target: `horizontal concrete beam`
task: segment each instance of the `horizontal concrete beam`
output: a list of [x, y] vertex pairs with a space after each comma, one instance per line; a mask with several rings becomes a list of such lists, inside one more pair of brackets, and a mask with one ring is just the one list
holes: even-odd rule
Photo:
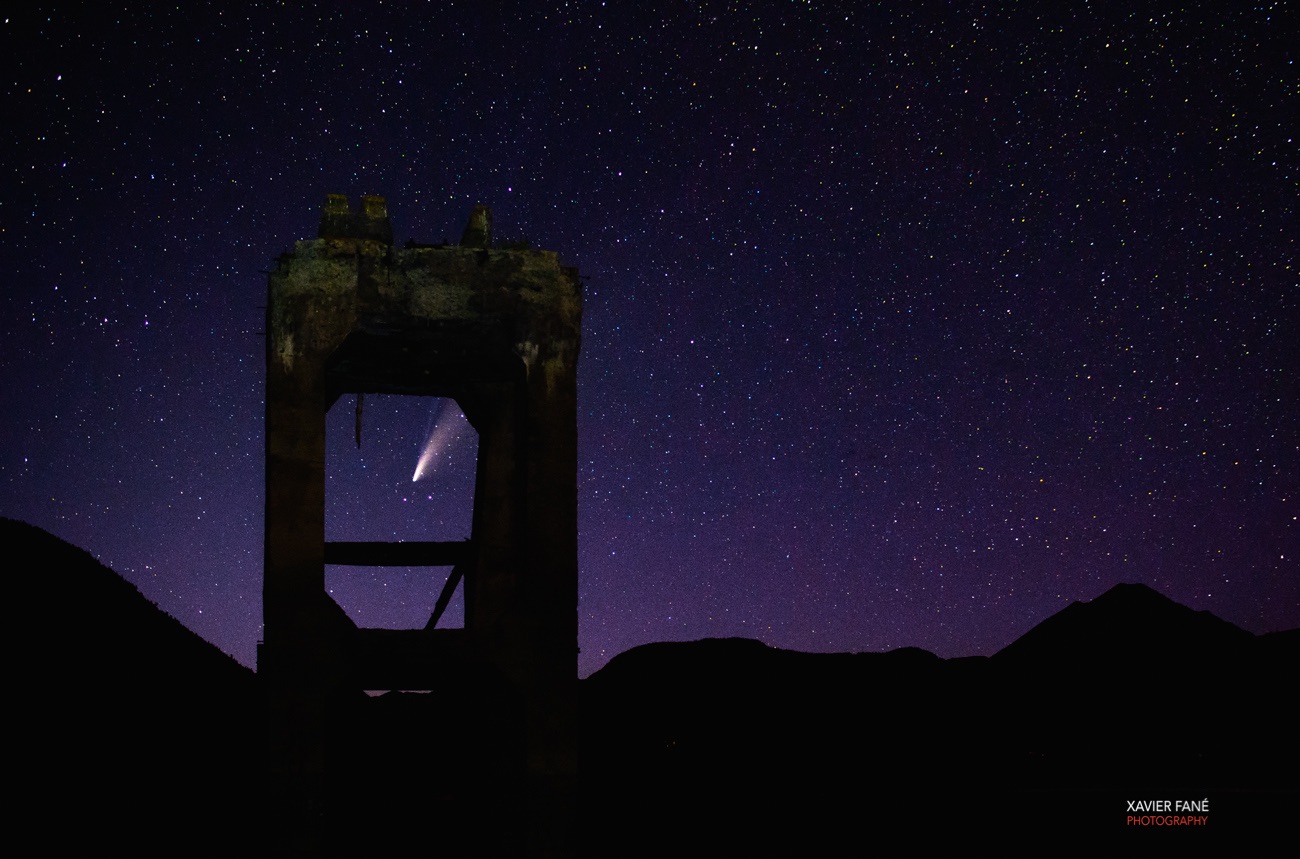
[[464, 540], [448, 542], [416, 541], [408, 542], [326, 542], [324, 546], [324, 562], [328, 565], [363, 566], [398, 566], [402, 567], [437, 566], [453, 566], [468, 560], [471, 556], [471, 541]]

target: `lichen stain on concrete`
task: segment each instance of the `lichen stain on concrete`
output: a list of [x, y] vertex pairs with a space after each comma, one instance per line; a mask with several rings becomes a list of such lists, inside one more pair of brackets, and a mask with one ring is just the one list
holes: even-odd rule
[[285, 332], [282, 336], [278, 337], [277, 347], [276, 351], [280, 361], [286, 372], [292, 372], [294, 360], [294, 337], [292, 333]]

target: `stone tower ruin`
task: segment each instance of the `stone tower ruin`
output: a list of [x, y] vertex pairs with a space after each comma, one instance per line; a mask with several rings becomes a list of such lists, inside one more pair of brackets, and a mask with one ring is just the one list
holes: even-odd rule
[[[518, 743], [528, 853], [555, 855], [569, 853], [576, 777], [577, 530], [576, 475], [576, 362], [579, 348], [581, 299], [578, 273], [546, 250], [492, 248], [490, 211], [475, 207], [459, 245], [395, 247], [384, 198], [367, 196], [355, 212], [343, 195], [327, 197], [317, 239], [297, 242], [269, 274], [267, 324], [264, 640], [259, 646], [259, 669], [268, 691], [272, 814], [307, 827], [332, 779], [332, 706], [362, 690], [437, 690], [450, 673], [490, 676], [518, 706]], [[354, 393], [432, 396], [454, 399], [479, 435], [470, 539], [456, 542], [326, 542], [325, 415], [341, 396]], [[443, 594], [426, 629], [364, 629], [354, 624], [325, 591], [325, 565], [452, 567], [450, 578], [430, 585]], [[464, 629], [439, 629], [436, 618], [455, 587], [463, 588]]]

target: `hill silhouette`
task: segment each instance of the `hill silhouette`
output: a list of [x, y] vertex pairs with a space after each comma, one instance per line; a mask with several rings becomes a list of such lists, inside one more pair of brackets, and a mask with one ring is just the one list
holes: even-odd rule
[[[868, 833], [936, 839], [1015, 840], [1037, 849], [1062, 835], [1099, 837], [1120, 844], [1150, 838], [1232, 842], [1281, 829], [1296, 801], [1297, 746], [1291, 695], [1300, 647], [1300, 631], [1257, 637], [1205, 612], [1195, 612], [1142, 585], [1119, 585], [1090, 602], [1072, 604], [990, 658], [943, 659], [913, 648], [878, 654], [808, 654], [778, 650], [754, 641], [733, 639], [645, 645], [618, 656], [585, 682], [583, 771], [594, 818], [607, 827], [597, 841], [625, 830], [640, 831], [647, 856], [690, 832], [731, 853], [772, 854], [780, 849], [836, 851]], [[1129, 800], [1211, 800], [1206, 825], [1175, 830], [1136, 827], [1125, 822]]]
[[12, 689], [9, 707], [12, 743], [7, 772], [19, 788], [9, 806], [9, 818], [42, 843], [73, 849], [101, 849], [107, 844], [131, 844], [148, 852], [206, 852], [238, 841], [255, 820], [256, 767], [260, 765], [260, 696], [255, 675], [145, 599], [136, 588], [83, 551], [30, 525], [0, 518], [0, 540], [9, 549], [6, 582], [9, 604], [7, 638]]
[[1177, 653], [1182, 661], [1213, 662], [1244, 657], [1257, 637], [1205, 611], [1192, 611], [1143, 584], [1119, 584], [1090, 602], [1075, 602], [1042, 622], [993, 657], [1001, 663], [1031, 664], [1051, 661], [1058, 665], [1115, 668], [1153, 654]]
[[[1120, 585], [1088, 603], [1073, 603], [991, 657], [944, 659], [915, 648], [864, 654], [813, 654], [782, 650], [746, 638], [648, 644], [619, 655], [580, 685], [584, 840], [588, 855], [647, 855], [713, 847], [730, 855], [858, 851], [884, 837], [936, 842], [1023, 839], [1040, 848], [1062, 835], [1104, 835], [1119, 841], [1236, 839], [1280, 827], [1296, 801], [1297, 748], [1291, 695], [1300, 648], [1300, 630], [1257, 637], [1205, 612], [1192, 611], [1141, 585]], [[264, 822], [261, 694], [255, 675], [193, 634], [86, 553], [24, 523], [0, 519], [0, 534], [10, 549], [10, 651], [15, 672], [13, 775], [26, 788], [12, 818], [73, 848], [128, 844], [148, 852], [214, 853], [258, 843]], [[393, 694], [338, 701], [333, 759], [340, 765], [321, 818], [339, 852], [391, 852], [440, 846], [452, 855], [515, 855], [520, 831], [496, 815], [519, 791], [518, 748], [483, 748], [519, 715], [483, 678], [462, 677], [435, 695]], [[1209, 798], [1208, 827], [1137, 830], [1125, 822], [1128, 801]]]

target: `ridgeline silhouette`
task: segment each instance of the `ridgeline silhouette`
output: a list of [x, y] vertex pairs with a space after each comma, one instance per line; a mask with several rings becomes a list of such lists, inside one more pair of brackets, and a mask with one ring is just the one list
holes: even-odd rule
[[[1119, 842], [1236, 840], [1283, 827], [1297, 800], [1294, 689], [1300, 630], [1256, 636], [1204, 612], [1192, 611], [1141, 585], [1120, 585], [1088, 603], [1073, 603], [991, 657], [944, 659], [915, 648], [872, 654], [807, 654], [739, 638], [643, 645], [618, 656], [580, 685], [583, 847], [588, 855], [646, 855], [716, 846], [731, 855], [832, 850], [893, 835], [927, 843], [992, 839], [1109, 835]], [[255, 845], [263, 822], [264, 704], [255, 676], [145, 600], [136, 589], [84, 552], [27, 524], [0, 519], [0, 535], [10, 549], [10, 585], [17, 631], [9, 644], [18, 679], [12, 701], [18, 803], [10, 818], [63, 846], [200, 854]], [[320, 821], [338, 852], [443, 848], [453, 855], [514, 855], [520, 832], [494, 831], [491, 799], [518, 796], [518, 749], [502, 749], [498, 762], [459, 752], [458, 738], [499, 735], [477, 710], [473, 718], [457, 716], [457, 699], [477, 694], [468, 676], [452, 695], [396, 694], [338, 702], [339, 737], [361, 737], [330, 749], [348, 764], [349, 779], [335, 786]], [[1139, 829], [1125, 822], [1128, 801], [1209, 798], [1207, 826]]]
[[35, 527], [0, 518], [0, 540], [7, 548], [11, 680], [9, 777], [15, 789], [6, 812], [16, 831], [30, 834], [33, 850], [102, 851], [107, 845], [130, 845], [148, 855], [183, 854], [238, 845], [256, 822], [257, 767], [262, 766], [262, 716], [256, 676], [144, 598], [137, 589], [83, 551]]

